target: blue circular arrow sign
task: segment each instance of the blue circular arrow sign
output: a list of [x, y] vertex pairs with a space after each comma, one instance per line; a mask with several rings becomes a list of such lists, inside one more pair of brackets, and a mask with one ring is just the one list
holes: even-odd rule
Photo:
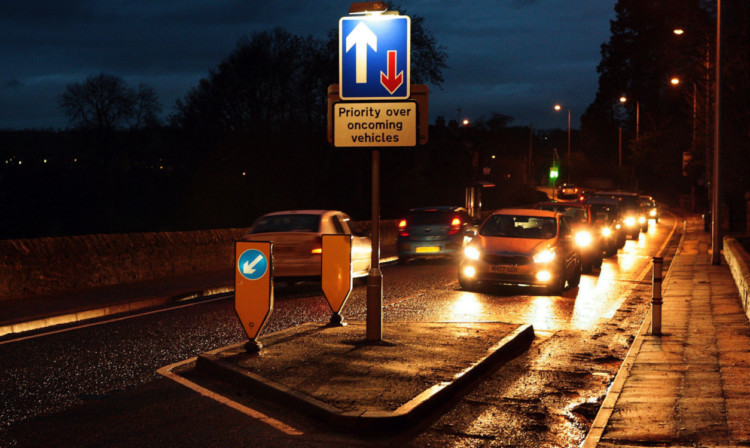
[[237, 267], [242, 276], [250, 280], [256, 280], [262, 277], [268, 271], [268, 261], [263, 252], [255, 249], [249, 249], [242, 253], [239, 258]]

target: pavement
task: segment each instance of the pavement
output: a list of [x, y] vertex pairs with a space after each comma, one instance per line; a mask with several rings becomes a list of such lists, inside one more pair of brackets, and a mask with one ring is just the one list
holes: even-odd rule
[[750, 447], [750, 325], [742, 307], [736, 285], [725, 261], [720, 265], [712, 266], [710, 253], [711, 235], [703, 230], [703, 222], [696, 216], [688, 216], [680, 245], [664, 279], [661, 335], [651, 335], [651, 313], [647, 316], [592, 425], [583, 447], [641, 447], [645, 446], [674, 447]]
[[[350, 322], [345, 327], [309, 323], [258, 338], [264, 346], [260, 353], [249, 353], [243, 344], [224, 347], [159, 371], [167, 376], [181, 376], [183, 385], [206, 376], [253, 390], [258, 396], [309, 414], [328, 424], [350, 430], [381, 431], [411, 426], [444, 407], [445, 403], [528, 347], [534, 337], [531, 326], [502, 323], [422, 323], [408, 322], [383, 324], [383, 340], [378, 343], [364, 341], [364, 323]], [[647, 316], [613, 382], [582, 446], [587, 447], [699, 446], [708, 447], [750, 446], [750, 325], [741, 306], [737, 288], [726, 263], [711, 265], [710, 234], [703, 231], [703, 223], [698, 216], [688, 216], [680, 245], [664, 278], [661, 335], [651, 334], [651, 312]], [[214, 272], [173, 280], [150, 282], [35, 299], [24, 304], [3, 304], [0, 330], [49, 318], [42, 310], [66, 311], [65, 315], [82, 314], [95, 303], [102, 310], [102, 301], [119, 306], [197, 294], [233, 286], [232, 272]]]

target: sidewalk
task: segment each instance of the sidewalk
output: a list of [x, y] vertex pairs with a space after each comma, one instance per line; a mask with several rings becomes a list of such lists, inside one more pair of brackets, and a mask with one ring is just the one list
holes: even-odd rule
[[741, 307], [737, 288], [725, 261], [719, 266], [712, 265], [709, 251], [711, 235], [703, 230], [703, 223], [696, 217], [688, 217], [683, 237], [663, 284], [663, 305], [662, 336], [651, 336], [650, 331], [650, 313], [646, 318], [591, 428], [583, 447], [664, 446], [694, 446], [709, 447], [750, 446], [750, 325]]

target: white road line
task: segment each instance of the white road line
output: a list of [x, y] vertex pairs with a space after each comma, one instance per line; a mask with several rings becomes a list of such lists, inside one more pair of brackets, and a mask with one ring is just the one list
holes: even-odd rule
[[232, 295], [224, 295], [211, 299], [198, 301], [176, 306], [128, 315], [116, 318], [108, 319], [96, 322], [79, 325], [45, 332], [3, 341], [0, 341], [0, 345], [8, 344], [55, 334], [68, 332], [90, 327], [131, 319], [148, 315], [160, 313], [211, 302], [226, 299]]
[[196, 361], [196, 357], [157, 369], [157, 373], [182, 385], [208, 398], [216, 401], [270, 426], [289, 435], [296, 436], [301, 436], [305, 433], [297, 429], [258, 411], [236, 402], [224, 396], [207, 389], [184, 378], [171, 372], [173, 369], [182, 365]]

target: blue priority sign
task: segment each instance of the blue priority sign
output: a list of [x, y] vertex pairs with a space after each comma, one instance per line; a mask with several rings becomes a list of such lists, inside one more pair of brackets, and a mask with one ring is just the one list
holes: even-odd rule
[[339, 69], [340, 99], [347, 100], [409, 99], [410, 94], [410, 20], [409, 16], [391, 15], [378, 15], [362, 17], [341, 17], [339, 24]]

